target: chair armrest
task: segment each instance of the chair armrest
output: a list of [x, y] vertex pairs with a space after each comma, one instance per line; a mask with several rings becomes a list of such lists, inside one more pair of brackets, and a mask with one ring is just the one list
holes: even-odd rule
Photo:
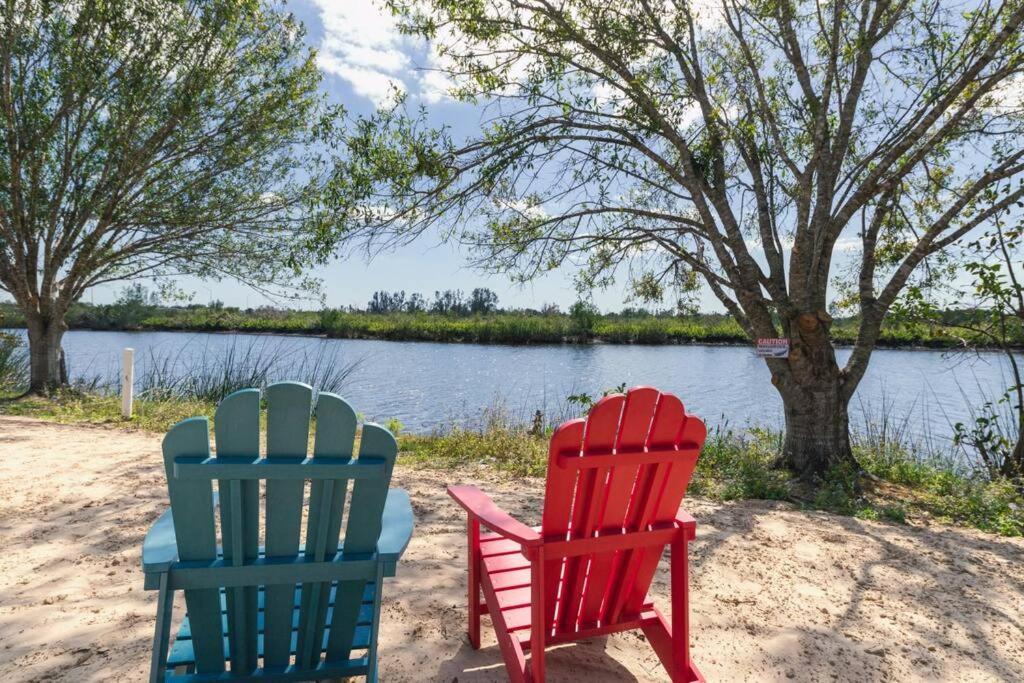
[[379, 559], [385, 563], [385, 575], [394, 576], [396, 569], [397, 562], [406, 549], [411, 539], [414, 526], [414, 517], [409, 496], [405, 490], [399, 489], [389, 489], [382, 517], [381, 533], [377, 545]]
[[178, 553], [171, 509], [167, 509], [152, 525], [145, 536], [142, 552], [142, 564], [144, 573], [151, 574], [168, 571], [173, 563], [178, 561]]
[[473, 518], [477, 519], [485, 526], [501, 536], [517, 542], [526, 547], [542, 544], [542, 537], [533, 529], [515, 519], [496, 505], [491, 498], [474, 486], [452, 486], [447, 489], [448, 494]]
[[688, 540], [695, 539], [697, 522], [690, 514], [680, 508], [677, 512], [675, 520], [677, 527], [684, 529]]
[[[152, 525], [147, 533], [143, 543], [142, 562], [145, 579], [144, 590], [155, 590], [159, 585], [159, 574], [170, 570], [171, 566], [179, 560], [172, 514], [172, 510], [168, 508]], [[215, 490], [212, 494], [213, 504], [215, 508], [219, 505], [219, 494]]]

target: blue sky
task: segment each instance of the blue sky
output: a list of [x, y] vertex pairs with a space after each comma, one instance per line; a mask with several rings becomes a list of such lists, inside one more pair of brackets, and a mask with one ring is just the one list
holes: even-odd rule
[[[469, 132], [480, 123], [481, 114], [476, 108], [451, 101], [444, 93], [444, 78], [430, 68], [431, 52], [423, 42], [399, 34], [391, 16], [370, 0], [291, 0], [290, 9], [307, 26], [307, 41], [316, 48], [327, 94], [354, 113], [369, 113], [388, 96], [391, 86], [405, 90], [413, 104], [422, 103], [428, 107], [432, 120], [451, 126], [455, 132]], [[550, 301], [566, 308], [577, 299], [570, 267], [555, 272], [524, 286], [512, 283], [506, 276], [489, 274], [470, 268], [465, 254], [454, 244], [443, 244], [435, 237], [427, 236], [408, 246], [367, 260], [361, 256], [339, 259], [313, 273], [323, 281], [322, 293], [328, 306], [365, 305], [375, 290], [403, 290], [432, 296], [435, 291], [447, 289], [470, 290], [481, 285], [497, 292], [501, 306], [539, 308]], [[230, 305], [249, 307], [269, 303], [263, 296], [235, 282], [205, 282], [192, 278], [181, 278], [180, 286], [200, 304], [216, 298]], [[624, 290], [619, 286], [593, 294], [593, 301], [604, 310], [618, 310], [623, 306]], [[111, 302], [123, 286], [116, 284], [96, 288], [85, 295], [84, 300], [99, 303]], [[319, 308], [319, 297], [288, 304], [306, 308]]]

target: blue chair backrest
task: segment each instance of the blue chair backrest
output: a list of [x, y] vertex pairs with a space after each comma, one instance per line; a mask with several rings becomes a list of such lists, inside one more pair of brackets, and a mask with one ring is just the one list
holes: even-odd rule
[[[358, 422], [352, 406], [336, 395], [320, 392], [313, 411], [313, 390], [306, 384], [282, 381], [264, 389], [266, 429], [265, 457], [260, 455], [261, 392], [257, 389], [240, 390], [223, 399], [215, 414], [215, 454], [210, 453], [208, 420], [199, 417], [181, 422], [165, 435], [163, 450], [180, 563], [195, 563], [194, 572], [178, 571], [188, 581], [183, 585], [197, 673], [220, 673], [228, 660], [233, 673], [272, 668], [316, 669], [325, 654], [327, 662], [347, 659], [352, 648], [367, 647], [357, 632], [368, 583], [379, 577], [379, 565], [373, 561], [397, 448], [394, 437], [385, 428], [369, 423], [362, 427], [358, 458], [353, 458]], [[312, 456], [308, 456], [311, 416], [317, 421]], [[341, 532], [346, 499], [350, 499], [344, 536]], [[219, 541], [216, 506], [219, 497]], [[261, 526], [261, 496], [265, 517]]]

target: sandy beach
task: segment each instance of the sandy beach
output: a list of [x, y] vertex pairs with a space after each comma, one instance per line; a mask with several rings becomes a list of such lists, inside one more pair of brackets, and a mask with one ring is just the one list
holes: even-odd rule
[[[691, 545], [693, 657], [709, 681], [1018, 681], [1024, 668], [1024, 541], [948, 526], [906, 526], [797, 510], [791, 505], [754, 501], [726, 504], [691, 498], [685, 506], [698, 519], [698, 539]], [[155, 615], [155, 594], [143, 591], [139, 552], [147, 527], [167, 506], [158, 435], [100, 427], [62, 426], [23, 418], [0, 418], [0, 681], [136, 681], [146, 677]], [[485, 617], [483, 648], [472, 651], [465, 636], [464, 515], [443, 492], [448, 483], [478, 483], [522, 521], [538, 523], [544, 482], [531, 479], [511, 481], [477, 469], [446, 473], [398, 466], [394, 484], [410, 491], [417, 520], [416, 532], [396, 578], [386, 584], [380, 640], [382, 681], [505, 681], [502, 660]], [[668, 680], [649, 645], [636, 633], [549, 649], [549, 681], [663, 681]], [[667, 608], [667, 563], [652, 587], [656, 601]]]

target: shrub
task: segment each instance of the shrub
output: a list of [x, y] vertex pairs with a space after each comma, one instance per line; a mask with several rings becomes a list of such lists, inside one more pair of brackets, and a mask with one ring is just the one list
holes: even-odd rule
[[752, 498], [779, 500], [790, 496], [788, 472], [774, 467], [779, 453], [777, 440], [772, 433], [764, 430], [752, 430], [746, 434], [740, 434], [730, 431], [715, 431], [706, 442], [689, 488], [691, 495], [702, 495], [721, 500], [732, 500]]
[[591, 336], [600, 317], [598, 309], [591, 303], [584, 301], [578, 301], [571, 306], [569, 314], [572, 321], [575, 332], [582, 337], [587, 338]]

